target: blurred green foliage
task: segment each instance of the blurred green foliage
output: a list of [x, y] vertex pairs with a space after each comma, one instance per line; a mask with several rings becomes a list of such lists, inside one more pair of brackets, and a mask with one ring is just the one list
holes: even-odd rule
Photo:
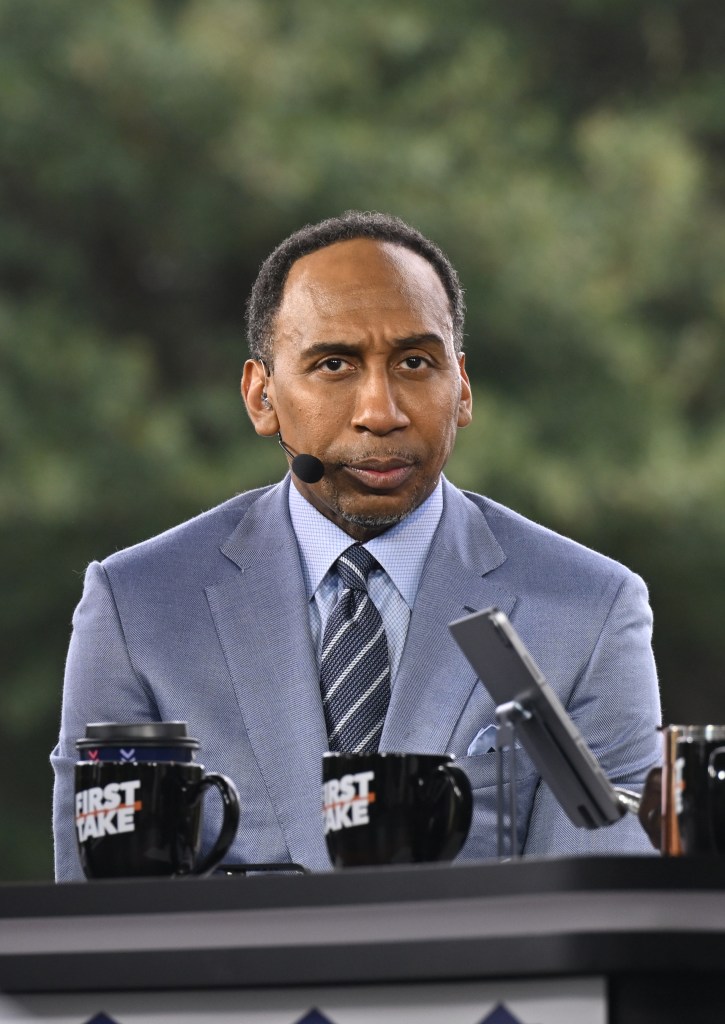
[[277, 449], [254, 438], [238, 399], [244, 301], [260, 261], [281, 238], [301, 224], [353, 207], [396, 211], [434, 238], [452, 255], [468, 291], [467, 359], [476, 394], [476, 422], [460, 436], [448, 475], [633, 566], [650, 584], [666, 720], [725, 721], [721, 674], [725, 660], [725, 70], [725, 20], [718, 0], [459, 0], [338, 1], [305, 0], [0, 0], [0, 541], [3, 651], [0, 726], [3, 757], [0, 877], [8, 880], [51, 876], [49, 751], [55, 740], [70, 619], [87, 561], [155, 533], [247, 487], [278, 478], [285, 466]]

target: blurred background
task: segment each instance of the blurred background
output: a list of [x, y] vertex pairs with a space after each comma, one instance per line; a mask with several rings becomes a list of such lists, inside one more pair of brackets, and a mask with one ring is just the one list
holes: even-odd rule
[[275, 444], [255, 438], [239, 398], [245, 300], [260, 262], [276, 243], [298, 226], [352, 207], [396, 212], [438, 241], [456, 264], [468, 293], [467, 358], [475, 392], [475, 423], [461, 435], [447, 475], [634, 567], [650, 586], [666, 722], [725, 721], [725, 143], [725, 21], [720, 0], [365, 0], [0, 0], [0, 630], [2, 634], [0, 881], [51, 878], [49, 752], [56, 740], [65, 652], [86, 563], [169, 527], [248, 487], [279, 479], [286, 465]]

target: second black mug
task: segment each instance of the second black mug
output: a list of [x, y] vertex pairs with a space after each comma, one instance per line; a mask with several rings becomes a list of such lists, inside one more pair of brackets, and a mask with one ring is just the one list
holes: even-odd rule
[[452, 754], [377, 753], [372, 754], [328, 753], [323, 756], [323, 825], [330, 858], [335, 868], [451, 860], [460, 850], [468, 834], [472, 812], [471, 788], [467, 775], [453, 763]]

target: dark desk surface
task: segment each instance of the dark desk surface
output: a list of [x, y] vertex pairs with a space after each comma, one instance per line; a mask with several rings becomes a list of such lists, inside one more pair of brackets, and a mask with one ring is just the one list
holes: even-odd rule
[[270, 876], [0, 886], [0, 988], [8, 992], [64, 992], [107, 989], [163, 989], [531, 977], [591, 974], [612, 976], [648, 972], [719, 972], [725, 964], [725, 861], [622, 857], [533, 860], [501, 864], [439, 865], [363, 870], [308, 876]]

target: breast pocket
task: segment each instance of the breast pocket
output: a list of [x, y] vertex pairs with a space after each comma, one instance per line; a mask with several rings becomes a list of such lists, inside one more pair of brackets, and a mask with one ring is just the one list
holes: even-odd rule
[[[474, 791], [497, 785], [497, 759], [495, 750], [487, 753], [457, 757], [454, 763], [465, 771]], [[522, 749], [516, 748], [515, 775], [517, 782], [537, 774], [537, 769], [526, 753]], [[504, 784], [508, 783], [510, 776], [510, 763], [509, 752], [505, 752], [503, 762], [503, 780]]]

